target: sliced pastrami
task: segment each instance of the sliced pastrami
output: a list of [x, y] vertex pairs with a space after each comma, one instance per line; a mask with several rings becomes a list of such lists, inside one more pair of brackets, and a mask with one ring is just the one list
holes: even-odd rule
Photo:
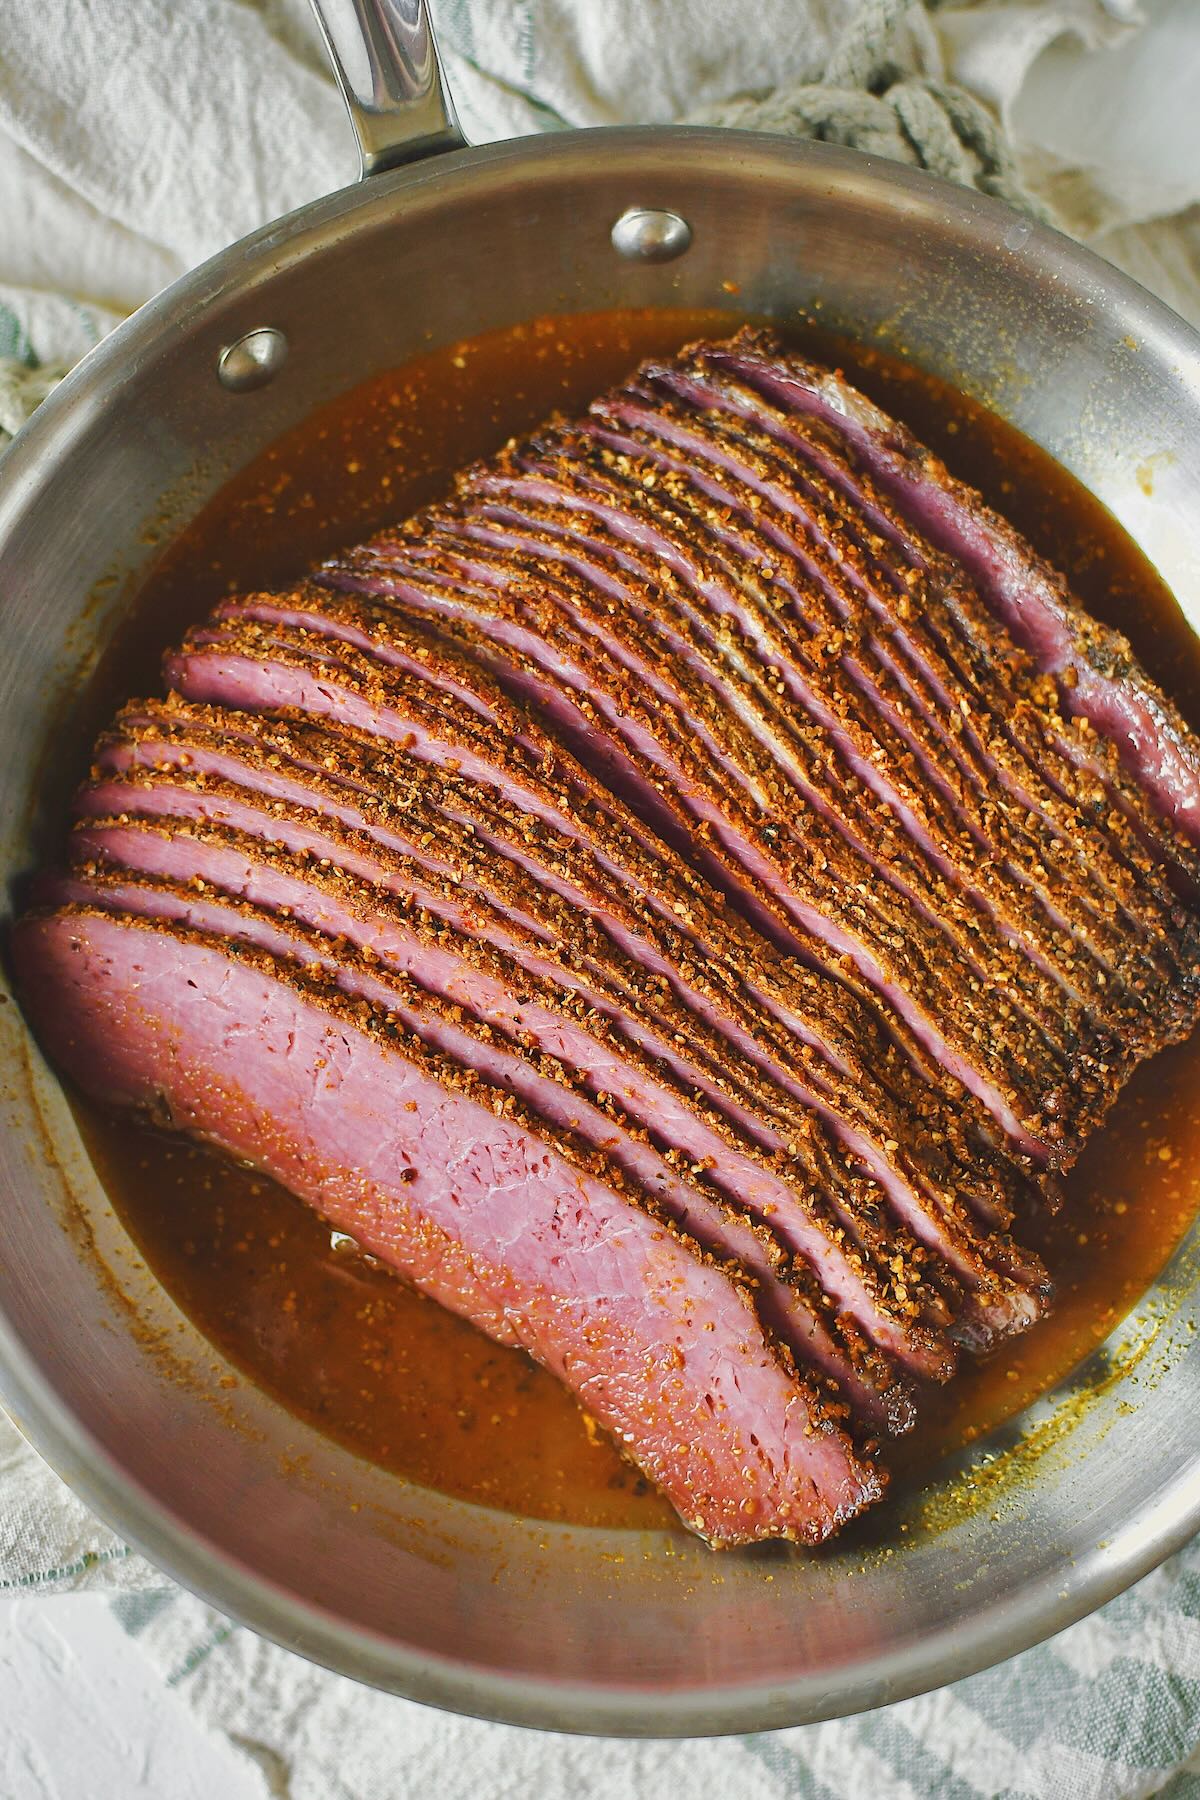
[[[1128, 896], [1128, 872], [1114, 862], [1104, 890], [1096, 892], [1106, 856], [1102, 841], [1085, 862], [1072, 839], [1046, 829], [1030, 832], [1031, 805], [1006, 772], [986, 760], [961, 722], [972, 714], [949, 707], [945, 668], [931, 642], [922, 662], [904, 664], [903, 619], [894, 650], [880, 636], [880, 619], [846, 575], [844, 538], [840, 560], [825, 559], [801, 525], [762, 505], [763, 494], [794, 492], [795, 469], [771, 463], [762, 446], [772, 441], [729, 430], [712, 410], [691, 416], [661, 396], [634, 391], [596, 404], [597, 423], [588, 428], [607, 458], [642, 471], [642, 507], [683, 514], [688, 539], [710, 545], [734, 591], [728, 613], [746, 638], [793, 693], [806, 694], [813, 679], [837, 711], [832, 731], [858, 730], [878, 745], [859, 752], [858, 772], [890, 802], [939, 865], [957, 862], [1002, 921], [1013, 920], [1023, 947], [1064, 982], [1063, 956], [1054, 957], [1060, 934], [1066, 938], [1071, 981], [1079, 978], [1078, 948], [1118, 979], [1132, 953], [1140, 967], [1161, 951], [1162, 916], [1151, 895], [1140, 898], [1152, 915], [1145, 930], [1138, 908], [1112, 920], [1108, 891]], [[572, 547], [578, 535], [577, 514], [537, 509], [540, 524]], [[690, 377], [684, 385], [697, 399], [719, 399], [719, 392]], [[926, 628], [906, 596], [899, 604], [917, 636]], [[488, 507], [489, 516], [507, 524], [515, 518], [511, 505]], [[501, 493], [503, 477], [491, 472], [486, 491]]]
[[[939, 1367], [939, 1349], [906, 1324], [920, 1309], [923, 1252], [919, 1261], [901, 1229], [893, 1229], [884, 1256], [873, 1256], [857, 1225], [860, 1211], [869, 1227], [872, 1204], [836, 1158], [821, 1155], [820, 1127], [811, 1119], [770, 1159], [721, 1114], [697, 1101], [647, 1049], [562, 993], [553, 966], [543, 961], [541, 973], [518, 968], [488, 945], [335, 871], [293, 862], [231, 834], [167, 835], [120, 825], [92, 827], [84, 837], [124, 863], [175, 883], [201, 882], [344, 941], [451, 1003], [556, 1068], [569, 1070], [571, 1087], [617, 1105], [685, 1165], [705, 1169], [726, 1195], [769, 1224], [791, 1253], [807, 1258], [841, 1309], [855, 1314], [874, 1341], [912, 1361], [917, 1373], [931, 1374]], [[904, 1294], [898, 1305], [889, 1298], [893, 1284]]]
[[[651, 861], [614, 824], [575, 808], [569, 835], [534, 819], [499, 793], [346, 733], [241, 714], [220, 714], [176, 702], [126, 710], [123, 729], [101, 742], [96, 779], [78, 797], [82, 814], [129, 813], [233, 824], [364, 870], [363, 845], [328, 836], [331, 831], [362, 833], [368, 857], [399, 853], [504, 903], [511, 917], [512, 875], [520, 873], [525, 920], [541, 894], [543, 919], [565, 940], [579, 942], [588, 930], [628, 960], [644, 993], [667, 992], [733, 1047], [725, 1065], [747, 1059], [771, 1084], [844, 1131], [849, 1148], [884, 1181], [883, 1164], [894, 1168], [903, 1185], [930, 1192], [944, 1211], [955, 1192], [989, 1220], [1008, 1221], [1014, 1208], [1011, 1181], [976, 1138], [964, 1137], [965, 1095], [940, 1097], [927, 1081], [903, 1074], [887, 1041], [875, 1038], [843, 990], [780, 961], [732, 915], [716, 914], [689, 870], [663, 854]], [[567, 916], [545, 917], [547, 895], [568, 905]], [[509, 787], [531, 779], [513, 774]]]
[[972, 714], [964, 714], [966, 743], [993, 758], [996, 778], [1030, 809], [1068, 852], [1083, 830], [1096, 877], [1128, 899], [1128, 875], [1153, 887], [1157, 872], [1138, 839], [1139, 819], [1131, 836], [1121, 816], [1105, 821], [1104, 815], [1119, 797], [1108, 794], [1104, 767], [1047, 712], [1044, 683], [1030, 709], [1028, 693], [1009, 687], [1023, 657], [1012, 637], [994, 628], [961, 570], [919, 539], [827, 426], [782, 407], [720, 365], [719, 350], [699, 346], [683, 365], [646, 365], [633, 392], [640, 400], [647, 389], [657, 408], [683, 400], [695, 408], [685, 429], [720, 442], [720, 465], [749, 483], [760, 504], [763, 527], [773, 534], [793, 520], [810, 543], [829, 567], [857, 584], [902, 655], [949, 705], [964, 686], [980, 719], [989, 722], [986, 746], [979, 740]]
[[1058, 678], [1060, 703], [1065, 714], [1085, 717], [1097, 732], [1117, 745], [1124, 765], [1162, 813], [1194, 845], [1200, 844], [1200, 761], [1195, 738], [1177, 710], [1140, 667], [1126, 639], [1087, 614], [1069, 592], [1063, 578], [1034, 554], [1027, 543], [974, 492], [953, 478], [939, 459], [838, 375], [789, 356], [784, 366], [750, 339], [713, 352], [714, 359], [787, 408], [818, 418], [844, 440], [921, 536], [958, 560], [995, 614], [1044, 671]]
[[[616, 1094], [600, 1090], [591, 1101], [564, 1072], [561, 1051], [570, 1026], [542, 1032], [554, 1042], [540, 1042], [486, 986], [486, 975], [450, 957], [433, 934], [406, 933], [395, 921], [374, 921], [374, 932], [344, 904], [338, 914], [345, 929], [336, 945], [280, 912], [199, 882], [188, 885], [136, 871], [83, 868], [58, 880], [47, 901], [99, 906], [223, 934], [309, 969], [321, 969], [348, 995], [386, 1006], [422, 1041], [516, 1095], [554, 1130], [573, 1131], [603, 1151], [628, 1178], [641, 1184], [708, 1252], [741, 1262], [760, 1281], [777, 1273], [786, 1288], [789, 1258], [780, 1233], [714, 1190], [704, 1162], [659, 1153], [645, 1129], [628, 1117], [631, 1083]], [[892, 1374], [880, 1388], [869, 1377], [811, 1313], [805, 1297], [813, 1284], [802, 1272], [798, 1286], [772, 1301], [776, 1316], [796, 1315], [788, 1343], [825, 1356], [821, 1367], [879, 1426], [907, 1414], [903, 1387]], [[948, 1373], [949, 1365], [928, 1331], [898, 1332], [881, 1312], [875, 1322], [883, 1334], [907, 1338], [906, 1354], [919, 1374]], [[298, 883], [287, 887], [273, 870], [261, 867], [241, 885], [282, 905], [281, 893], [295, 897]], [[835, 1268], [838, 1246], [808, 1226], [807, 1240], [818, 1256], [834, 1259], [819, 1268], [824, 1292], [840, 1287]], [[869, 1287], [842, 1259], [842, 1287], [854, 1287], [860, 1311], [872, 1312]], [[326, 889], [324, 921], [327, 929], [336, 901], [332, 882]], [[504, 1037], [514, 1037], [527, 1055], [515, 1055]], [[876, 1370], [888, 1370], [887, 1358], [876, 1358]]]
[[[788, 1225], [798, 1201], [789, 1181], [826, 1198], [834, 1213], [824, 1229], [849, 1234], [887, 1289], [899, 1279], [907, 1310], [915, 1301], [933, 1322], [947, 1323], [945, 1304], [926, 1279], [944, 1257], [956, 1310], [958, 1281], [971, 1292], [959, 1333], [978, 1345], [1038, 1313], [1049, 1287], [1036, 1259], [1027, 1260], [1014, 1290], [1009, 1245], [971, 1228], [969, 1214], [909, 1175], [824, 1095], [793, 1082], [785, 1092], [770, 1089], [736, 1051], [684, 1008], [642, 1009], [636, 996], [637, 974], [612, 956], [571, 967], [554, 949], [555, 940], [578, 923], [569, 914], [538, 939], [483, 903], [480, 890], [494, 887], [511, 896], [511, 886], [474, 864], [473, 900], [464, 904], [460, 880], [436, 887], [407, 860], [365, 852], [361, 843], [314, 834], [312, 816], [270, 814], [256, 821], [267, 846], [236, 832], [194, 825], [182, 835], [166, 822], [97, 820], [76, 831], [77, 852], [186, 882], [199, 879], [355, 943], [388, 961], [393, 938], [401, 947], [404, 969], [443, 968], [439, 990], [490, 1023], [572, 1065], [589, 1089], [612, 1092], [650, 1131], [710, 1170], [730, 1195], [761, 1215], [797, 1250]], [[892, 1219], [881, 1219], [878, 1193], [886, 1194]], [[518, 1002], [511, 997], [527, 975], [532, 978]], [[359, 880], [348, 886], [341, 872], [349, 865]], [[527, 907], [537, 909], [536, 893], [524, 892]], [[397, 918], [393, 895], [406, 905]], [[763, 1169], [763, 1154], [780, 1166]]]
[[860, 1459], [813, 1389], [791, 1371], [736, 1282], [651, 1210], [632, 1202], [566, 1134], [556, 1141], [538, 1129], [511, 1097], [462, 1072], [397, 1031], [395, 1016], [269, 957], [199, 932], [72, 908], [27, 919], [16, 930], [25, 1002], [50, 1053], [93, 1097], [148, 1109], [280, 1179], [385, 1262], [505, 1343], [519, 1343], [567, 1383], [673, 1502], [690, 1527], [720, 1545], [778, 1536], [817, 1542], [882, 1493], [883, 1477]]
[[1200, 748], [1114, 635], [1084, 619], [1055, 575], [897, 426], [761, 332], [645, 365], [574, 424], [553, 423], [460, 477], [454, 495], [283, 593], [231, 596], [164, 663], [177, 694], [125, 708], [79, 794], [69, 871], [42, 880], [43, 906], [18, 927], [18, 963], [49, 1046], [102, 1096], [145, 1106], [269, 1170], [431, 1293], [562, 1374], [696, 1528], [716, 1542], [824, 1537], [880, 1491], [864, 1451], [914, 1418], [913, 1378], [947, 1374], [957, 1347], [983, 1350], [1038, 1318], [1050, 1296], [1044, 1269], [1009, 1233], [1070, 1163], [1138, 1061], [1191, 1028], [1200, 1006]]
[[[562, 635], [555, 635], [555, 649], [532, 664], [533, 672], [524, 682], [526, 697], [542, 702], [547, 684], [554, 686], [553, 726], [563, 731], [566, 706], [575, 709], [572, 745], [603, 730], [607, 742], [623, 741], [627, 760], [626, 791], [636, 805], [640, 794], [669, 789], [693, 814], [693, 854], [707, 872], [718, 867], [727, 889], [755, 922], [775, 917], [795, 953], [813, 957], [813, 938], [850, 964], [865, 985], [894, 1006], [909, 1028], [954, 1075], [982, 1099], [1023, 1151], [1050, 1159], [1054, 1152], [1037, 1138], [1039, 1095], [1027, 1085], [1037, 1074], [1030, 1049], [1008, 1070], [1009, 1092], [1005, 1094], [979, 1062], [979, 1041], [993, 1034], [996, 1013], [978, 1017], [969, 1053], [949, 1042], [928, 1008], [915, 1000], [930, 964], [915, 954], [899, 918], [889, 931], [870, 932], [870, 916], [882, 903], [877, 884], [850, 873], [841, 884], [826, 873], [833, 858], [843, 854], [826, 835], [819, 850], [791, 849], [791, 830], [779, 821], [788, 808], [769, 807], [766, 826], [756, 827], [737, 809], [735, 792], [712, 783], [711, 772], [693, 748], [694, 716], [671, 718], [665, 701], [649, 710], [627, 679], [614, 683], [611, 665], [576, 641], [571, 646], [573, 676], [562, 681]], [[493, 595], [477, 590], [469, 623], [461, 584], [439, 590], [458, 613], [454, 632], [498, 673], [501, 659], [515, 672], [529, 666], [540, 634], [529, 624], [521, 626], [531, 653], [519, 648], [504, 627], [502, 649], [488, 622], [504, 612]], [[413, 606], [413, 585], [396, 583], [392, 597]], [[823, 821], [815, 810], [806, 817], [806, 831], [820, 835]], [[988, 1061], [1003, 1063], [1004, 1049], [996, 1044]], [[964, 992], [981, 976], [965, 972]], [[1059, 1083], [1052, 1079], [1042, 1091], [1054, 1093]]]
[[[494, 525], [455, 520], [455, 533], [446, 540], [458, 546], [466, 539], [467, 571], [502, 584], [517, 566], [524, 579], [545, 581], [547, 564], [570, 590], [576, 613], [583, 609], [586, 576], [605, 583], [605, 592], [642, 597], [672, 574], [661, 565], [603, 533], [603, 527], [543, 532], [541, 508], [528, 515], [515, 544], [512, 528], [502, 532]], [[1105, 1003], [1105, 1021], [1089, 1048], [1099, 1057], [1108, 1053], [1113, 1013], [1121, 1010], [1123, 989], [1100, 969], [1097, 981], [1088, 984], [1077, 937], [1067, 934], [1056, 944], [1043, 929], [1032, 950], [1027, 940], [1001, 922], [998, 928], [1005, 945], [1029, 955], [1039, 973], [1032, 992], [1012, 957], [1002, 966], [1007, 995], [1017, 1014], [1032, 1007], [1033, 1028], [1058, 1040], [1075, 1004], [1084, 1010], [1069, 1029], [1088, 1038], [1089, 1018], [1085, 1005], [1098, 991]], [[802, 682], [805, 713], [840, 747], [854, 779], [882, 795], [896, 790], [876, 783], [872, 771], [891, 749], [891, 771], [898, 769], [895, 744], [878, 742], [878, 721], [860, 753], [847, 738], [844, 715], [836, 719], [827, 709], [828, 680], [822, 655], [803, 677], [784, 649], [770, 668], [771, 681], [793, 674]], [[935, 886], [907, 859], [908, 878], [923, 892], [935, 891], [943, 909], [949, 900], [954, 926], [943, 917], [936, 922], [957, 932], [957, 944], [970, 956], [978, 953], [978, 938], [973, 906], [995, 917], [996, 908], [980, 891], [967, 888], [965, 899], [956, 897], [953, 884], [963, 879], [963, 854], [957, 829], [950, 835], [942, 824], [940, 841], [948, 856], [933, 841], [934, 823], [926, 831], [909, 816], [909, 823], [923, 843], [940, 879]], [[722, 625], [708, 628], [709, 647], [746, 669], [769, 705], [775, 704], [761, 671], [739, 654], [740, 636]], [[877, 818], [870, 821], [869, 834], [875, 859], [888, 869], [891, 880], [906, 861], [903, 846]], [[983, 886], [995, 890], [993, 863], [988, 859], [978, 866]], [[1135, 1027], [1145, 1014], [1137, 995], [1128, 996]], [[611, 609], [599, 617], [599, 629], [611, 631]], [[990, 972], [989, 987], [998, 988], [1001, 971]], [[1008, 917], [1015, 916], [1011, 893], [1006, 897]], [[689, 622], [704, 631], [704, 620], [693, 615]], [[693, 537], [703, 529], [691, 521]], [[641, 505], [658, 504], [636, 495]], [[1030, 919], [1027, 907], [1022, 913], [1023, 925]], [[1043, 977], [1051, 977], [1055, 985], [1048, 989]], [[851, 813], [862, 813], [851, 800]], [[439, 519], [439, 536], [446, 533]]]

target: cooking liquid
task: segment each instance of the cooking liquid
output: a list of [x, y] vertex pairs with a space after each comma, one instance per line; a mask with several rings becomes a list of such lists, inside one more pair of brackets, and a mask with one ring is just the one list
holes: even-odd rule
[[[500, 1347], [345, 1244], [334, 1241], [316, 1214], [269, 1181], [176, 1138], [108, 1116], [82, 1101], [76, 1106], [98, 1170], [116, 1206], [165, 1286], [215, 1344], [292, 1410], [371, 1460], [444, 1492], [528, 1516], [607, 1526], [668, 1526], [675, 1515], [554, 1380], [522, 1353]], [[351, 392], [284, 437], [226, 487], [155, 568], [79, 715], [90, 737], [127, 694], [158, 691], [160, 650], [227, 591], [288, 583], [315, 560], [408, 513], [443, 490], [452, 471], [559, 409], [576, 410], [645, 355], [672, 352], [691, 337], [726, 334], [736, 322], [721, 315], [658, 311], [543, 320], [430, 353]], [[1141, 1069], [1068, 1180], [1064, 1211], [1032, 1234], [1059, 1286], [1054, 1314], [985, 1361], [965, 1364], [949, 1388], [925, 1395], [917, 1431], [887, 1459], [918, 1480], [947, 1452], [997, 1426], [1066, 1374], [1105, 1337], [1157, 1275], [1200, 1205], [1200, 1035]], [[797, 345], [838, 366], [884, 407], [904, 420], [1065, 572], [1092, 612], [1120, 627], [1193, 724], [1200, 724], [1200, 647], [1160, 579], [1107, 512], [1055, 463], [975, 402], [885, 354], [805, 331], [792, 334]]]

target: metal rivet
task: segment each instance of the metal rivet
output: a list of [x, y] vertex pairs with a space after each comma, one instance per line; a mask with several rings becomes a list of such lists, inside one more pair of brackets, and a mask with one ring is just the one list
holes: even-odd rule
[[269, 326], [252, 330], [222, 349], [218, 360], [217, 377], [226, 389], [234, 393], [246, 393], [262, 387], [272, 381], [284, 364], [288, 353], [287, 339], [280, 330]]
[[630, 208], [615, 223], [611, 232], [611, 240], [615, 249], [624, 257], [649, 262], [667, 262], [681, 256], [692, 243], [691, 226], [681, 216], [665, 210]]

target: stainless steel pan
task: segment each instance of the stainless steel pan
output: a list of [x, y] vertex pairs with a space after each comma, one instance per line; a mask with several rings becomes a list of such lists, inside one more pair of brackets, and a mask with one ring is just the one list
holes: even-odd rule
[[[370, 177], [238, 243], [157, 298], [90, 355], [47, 403], [0, 465], [0, 749], [3, 855], [10, 875], [26, 866], [58, 720], [162, 540], [183, 527], [228, 475], [327, 398], [433, 344], [544, 313], [629, 305], [723, 305], [734, 282], [747, 314], [792, 318], [801, 310], [884, 342], [985, 397], [1092, 487], [1141, 543], [1186, 604], [1196, 603], [1200, 505], [1200, 343], [1172, 314], [1094, 257], [987, 199], [861, 156], [764, 137], [685, 128], [571, 133], [471, 150], [460, 147], [416, 0], [333, 0], [324, 8]], [[975, 1455], [980, 1502], [931, 1530], [918, 1499], [882, 1519], [875, 1548], [716, 1557], [690, 1540], [564, 1530], [492, 1514], [398, 1482], [304, 1428], [246, 1383], [222, 1388], [223, 1365], [156, 1284], [104, 1200], [62, 1098], [9, 1005], [0, 1007], [4, 1126], [0, 1149], [0, 1392], [33, 1442], [97, 1512], [179, 1579], [260, 1632], [360, 1679], [451, 1708], [558, 1728], [653, 1735], [759, 1729], [867, 1708], [961, 1676], [1061, 1628], [1141, 1575], [1200, 1526], [1200, 1290], [1192, 1241], [1111, 1351], [1073, 1384], [1095, 1396], [1066, 1419], [1062, 1394], [1036, 1409], [1049, 1450], [1034, 1460], [995, 1442]], [[1151, 498], [1136, 477], [1148, 461], [1157, 473]]]

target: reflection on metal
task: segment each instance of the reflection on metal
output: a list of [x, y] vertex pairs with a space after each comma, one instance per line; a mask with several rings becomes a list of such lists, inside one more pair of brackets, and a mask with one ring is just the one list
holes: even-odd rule
[[671, 211], [630, 207], [612, 227], [611, 238], [615, 250], [629, 259], [655, 263], [673, 261], [686, 252], [692, 241], [692, 229], [686, 220]]
[[240, 394], [262, 388], [272, 381], [284, 364], [288, 353], [288, 342], [283, 332], [273, 327], [262, 327], [250, 331], [222, 349], [217, 364], [218, 379], [228, 391]]
[[312, 0], [313, 8], [359, 143], [363, 176], [465, 145], [453, 104], [445, 84], [424, 0]]

